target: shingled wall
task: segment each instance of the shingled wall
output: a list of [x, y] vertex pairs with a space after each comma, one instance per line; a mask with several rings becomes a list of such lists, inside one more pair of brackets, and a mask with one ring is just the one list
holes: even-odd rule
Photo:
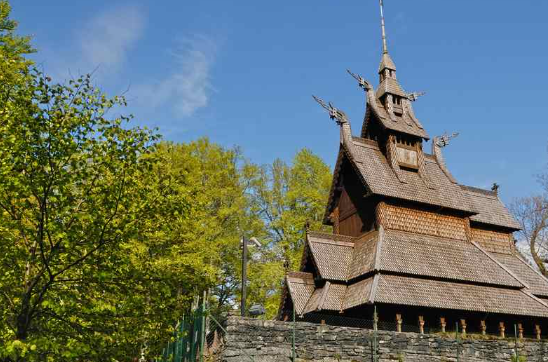
[[[273, 321], [264, 321], [234, 317], [230, 317], [227, 324], [228, 333], [225, 338], [225, 343], [221, 358], [223, 362], [247, 361], [251, 362], [250, 356], [257, 362], [291, 362], [292, 344], [292, 323]], [[296, 326], [296, 347], [297, 361], [372, 362], [373, 332], [369, 330], [330, 326], [299, 322]], [[377, 335], [378, 347], [378, 362], [448, 362], [457, 361], [457, 341], [453, 338], [431, 335], [421, 335], [413, 333], [400, 333], [379, 331]], [[459, 341], [460, 354], [458, 362], [490, 362], [513, 361], [515, 343], [512, 338], [502, 339], [482, 340], [467, 338]], [[540, 361], [548, 361], [548, 341], [525, 340], [518, 342], [519, 355], [523, 356], [519, 361], [535, 362]]]

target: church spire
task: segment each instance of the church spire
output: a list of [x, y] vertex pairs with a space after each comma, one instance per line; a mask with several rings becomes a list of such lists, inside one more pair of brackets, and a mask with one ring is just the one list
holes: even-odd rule
[[381, 19], [382, 40], [383, 44], [383, 54], [388, 54], [387, 43], [385, 27], [384, 10], [383, 0], [379, 0], [380, 9]]
[[381, 19], [382, 42], [382, 46], [383, 52], [381, 62], [379, 69], [379, 74], [381, 74], [381, 78], [388, 76], [395, 78], [395, 74], [396, 68], [394, 63], [388, 53], [387, 41], [385, 25], [384, 8], [384, 0], [379, 0]]

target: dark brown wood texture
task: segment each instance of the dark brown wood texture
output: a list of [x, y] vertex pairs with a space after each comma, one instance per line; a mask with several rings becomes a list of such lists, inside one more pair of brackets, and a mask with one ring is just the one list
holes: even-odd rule
[[375, 203], [370, 199], [366, 197], [366, 190], [362, 183], [359, 179], [355, 171], [346, 159], [342, 167], [341, 176], [342, 184], [340, 188], [340, 195], [337, 202], [338, 216], [338, 233], [335, 227], [333, 232], [349, 236], [358, 236], [374, 229], [375, 213]]

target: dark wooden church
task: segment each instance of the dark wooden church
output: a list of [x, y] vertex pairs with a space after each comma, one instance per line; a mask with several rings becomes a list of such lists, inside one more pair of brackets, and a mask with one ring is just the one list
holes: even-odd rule
[[288, 272], [280, 310], [280, 319], [291, 318], [293, 307], [298, 317], [315, 316], [338, 316], [372, 320], [374, 306], [380, 322], [389, 321], [397, 326], [406, 325], [445, 327], [456, 323], [470, 331], [497, 334], [514, 333], [514, 324], [519, 325], [520, 332], [540, 338], [541, 330], [548, 331], [548, 281], [522, 258], [515, 248], [513, 234], [520, 227], [498, 197], [497, 188], [486, 190], [460, 184], [451, 174], [440, 151], [449, 142], [450, 136], [433, 137], [431, 155], [423, 151], [423, 143], [430, 138], [414, 113], [412, 103], [420, 95], [406, 93], [397, 80], [396, 67], [387, 50], [384, 21], [382, 16], [383, 53], [378, 72], [380, 81], [376, 90], [364, 79], [351, 73], [367, 94], [365, 116], [359, 137], [353, 136], [350, 123], [343, 112], [317, 98], [340, 127], [340, 147], [324, 222], [334, 228], [332, 234], [308, 231], [300, 272]]

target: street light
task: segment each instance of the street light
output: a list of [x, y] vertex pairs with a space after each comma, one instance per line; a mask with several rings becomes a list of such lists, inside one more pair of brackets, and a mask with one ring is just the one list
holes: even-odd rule
[[241, 298], [241, 316], [245, 318], [246, 298], [247, 271], [247, 257], [248, 259], [247, 247], [249, 246], [262, 247], [261, 243], [254, 237], [247, 239], [243, 236], [241, 241], [242, 249], [242, 275]]
[[257, 317], [265, 314], [266, 312], [265, 307], [259, 304], [255, 304], [249, 308], [249, 314], [253, 317]]

